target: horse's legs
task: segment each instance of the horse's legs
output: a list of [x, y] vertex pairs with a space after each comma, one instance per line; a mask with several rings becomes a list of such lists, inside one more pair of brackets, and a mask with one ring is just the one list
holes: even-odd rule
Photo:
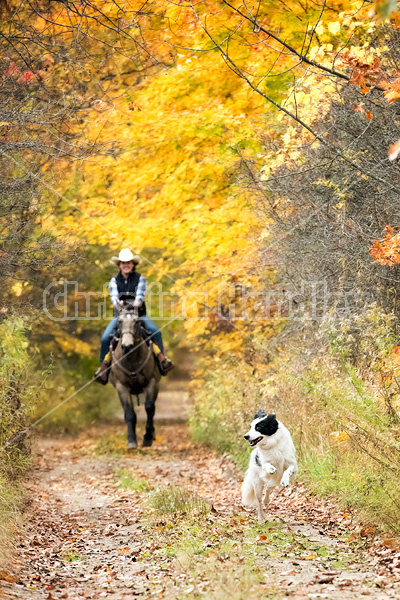
[[127, 427], [128, 433], [127, 431], [128, 441], [128, 449], [132, 449], [137, 448], [136, 427], [136, 421], [137, 419], [135, 411], [132, 404], [132, 400], [130, 400], [130, 404], [124, 406], [124, 416]]
[[147, 387], [146, 391], [145, 408], [147, 415], [146, 431], [143, 440], [143, 446], [151, 446], [155, 438], [154, 420], [155, 408], [155, 404], [157, 397], [159, 389], [158, 382], [154, 379], [152, 379]]
[[132, 449], [137, 448], [136, 427], [136, 423], [137, 417], [134, 409], [130, 392], [126, 387], [121, 384], [117, 384], [117, 389], [119, 396], [120, 401], [124, 411], [124, 418], [127, 425], [128, 435], [128, 449]]

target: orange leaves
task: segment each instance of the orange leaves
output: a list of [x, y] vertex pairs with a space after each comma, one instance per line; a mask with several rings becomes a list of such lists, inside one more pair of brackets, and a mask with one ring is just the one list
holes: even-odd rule
[[6, 77], [18, 77], [17, 81], [20, 83], [27, 83], [31, 80], [34, 75], [34, 73], [30, 70], [22, 72], [19, 68], [15, 67], [14, 63], [10, 63], [9, 68], [4, 71], [3, 72], [3, 76]]
[[8, 572], [4, 570], [0, 571], [0, 580], [6, 581], [10, 583], [14, 583], [16, 581], [15, 577]]
[[362, 93], [367, 93], [369, 90], [369, 86], [367, 86], [366, 81], [367, 81], [365, 76], [364, 76], [360, 70], [353, 70], [352, 76], [349, 82], [360, 87]]
[[399, 232], [395, 234], [393, 228], [388, 224], [385, 229], [386, 233], [382, 242], [377, 240], [369, 250], [370, 254], [376, 263], [383, 265], [393, 266], [400, 263], [400, 225], [399, 228]]
[[[382, 70], [379, 59], [376, 57], [371, 64], [363, 62], [347, 53], [343, 60], [344, 64], [353, 69], [351, 78], [348, 82], [360, 87], [361, 93], [366, 94], [375, 86], [386, 90], [384, 94], [388, 102], [392, 102], [400, 97], [400, 76], [390, 83], [388, 74]], [[360, 105], [355, 105], [355, 110], [361, 112], [363, 103], [358, 104]], [[372, 114], [366, 113], [367, 120], [371, 120]], [[390, 78], [397, 75], [397, 73], [390, 75]]]
[[36, 83], [43, 80], [44, 74], [48, 71], [50, 64], [47, 60], [44, 64], [41, 69], [35, 71], [29, 70], [22, 70], [12, 62], [11, 62], [6, 58], [4, 62], [8, 63], [8, 67], [0, 73], [4, 78], [11, 78], [15, 80], [19, 83], [28, 84], [29, 82]]
[[392, 144], [389, 148], [388, 156], [390, 161], [394, 161], [398, 156], [400, 153], [400, 141], [399, 139], [396, 143]]
[[28, 83], [34, 75], [32, 71], [25, 71], [22, 76], [18, 81], [24, 83]]
[[393, 22], [392, 25], [395, 29], [400, 29], [400, 13], [399, 11], [395, 11], [397, 12], [392, 13], [391, 18]]
[[[354, 111], [357, 112], [363, 113], [365, 109], [364, 108], [364, 103], [362, 102], [358, 104], [356, 102], [354, 105]], [[365, 115], [366, 119], [370, 121], [373, 117], [373, 113], [369, 112], [370, 111], [365, 111]]]
[[400, 77], [396, 79], [391, 83], [384, 86], [389, 88], [384, 93], [386, 98], [389, 103], [394, 101], [395, 100], [400, 98]]
[[[352, 69], [352, 75], [349, 82], [359, 87], [361, 92], [364, 94], [368, 93], [374, 86], [378, 87], [382, 90], [386, 90], [384, 93], [386, 100], [390, 103], [400, 98], [400, 78], [397, 71], [390, 74], [382, 70], [379, 59], [375, 57], [371, 64], [363, 62], [347, 53], [342, 60], [343, 65]], [[355, 111], [361, 111], [363, 103], [358, 104], [360, 105], [355, 105]], [[395, 78], [392, 82], [389, 80]]]
[[348, 53], [343, 56], [342, 62], [352, 69], [352, 75], [349, 82], [360, 87], [362, 93], [366, 94], [377, 82], [381, 78], [384, 76], [380, 66], [380, 61], [376, 56], [372, 62], [373, 63], [365, 63]]
[[20, 69], [16, 68], [14, 64], [15, 63], [10, 63], [8, 69], [2, 72], [4, 77], [8, 77], [18, 75], [20, 74]]

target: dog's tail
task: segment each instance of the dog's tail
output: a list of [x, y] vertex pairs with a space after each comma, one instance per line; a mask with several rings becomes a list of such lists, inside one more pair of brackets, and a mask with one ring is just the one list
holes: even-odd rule
[[253, 485], [249, 474], [247, 474], [242, 485], [242, 504], [252, 506], [256, 505], [256, 499]]

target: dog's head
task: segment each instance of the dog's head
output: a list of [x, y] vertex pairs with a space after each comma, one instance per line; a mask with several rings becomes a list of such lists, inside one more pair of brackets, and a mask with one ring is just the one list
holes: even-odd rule
[[250, 446], [254, 447], [266, 437], [271, 436], [278, 430], [279, 424], [275, 414], [268, 414], [261, 408], [256, 414], [249, 431], [243, 437], [249, 442]]

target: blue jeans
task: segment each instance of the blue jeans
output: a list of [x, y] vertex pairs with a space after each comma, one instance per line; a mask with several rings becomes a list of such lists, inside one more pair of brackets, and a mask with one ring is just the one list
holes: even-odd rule
[[[109, 350], [109, 346], [115, 332], [117, 325], [118, 320], [117, 317], [114, 317], [107, 326], [102, 336], [101, 341], [101, 345], [100, 362], [103, 362], [104, 358]], [[155, 323], [146, 315], [140, 318], [144, 326], [146, 332], [155, 342], [160, 349], [163, 354], [164, 352], [164, 348], [161, 333]]]

